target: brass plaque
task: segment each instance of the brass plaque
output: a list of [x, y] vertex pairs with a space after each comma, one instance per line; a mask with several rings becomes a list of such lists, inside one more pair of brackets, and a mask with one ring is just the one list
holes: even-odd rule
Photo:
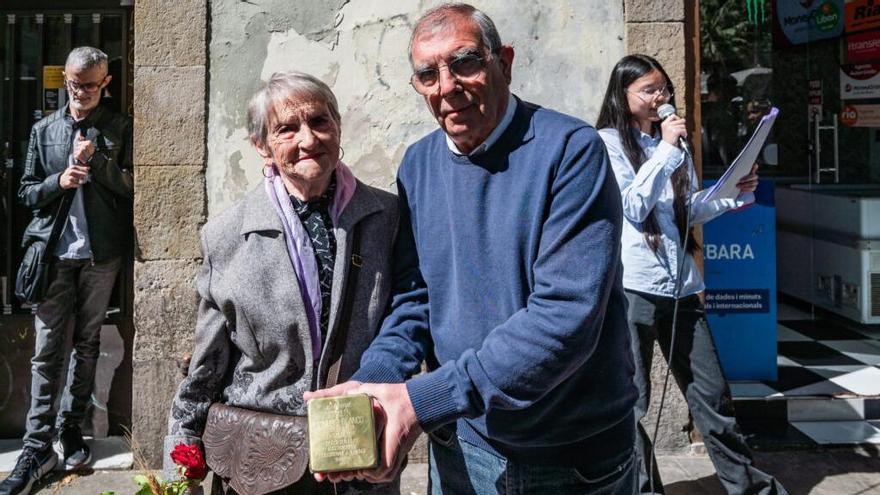
[[377, 466], [378, 457], [373, 412], [370, 398], [366, 393], [311, 400], [308, 405], [310, 468], [312, 472], [331, 472], [373, 468]]

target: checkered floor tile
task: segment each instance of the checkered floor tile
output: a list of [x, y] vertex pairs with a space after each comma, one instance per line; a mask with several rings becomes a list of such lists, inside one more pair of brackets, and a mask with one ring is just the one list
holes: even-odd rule
[[855, 397], [880, 397], [880, 328], [856, 329], [844, 323], [828, 319], [814, 320], [792, 320], [780, 322], [778, 326], [778, 379], [771, 382], [741, 382], [730, 384], [735, 398], [822, 397], [844, 398]]
[[880, 328], [859, 325], [831, 318], [803, 319], [780, 320], [778, 327], [778, 376], [776, 381], [730, 383], [738, 418], [743, 429], [750, 437], [750, 443], [766, 446], [817, 444], [880, 444]]

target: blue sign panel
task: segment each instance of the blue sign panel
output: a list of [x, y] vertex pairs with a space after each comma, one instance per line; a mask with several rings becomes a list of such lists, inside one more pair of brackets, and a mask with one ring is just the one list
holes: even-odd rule
[[[704, 239], [703, 250], [706, 288], [705, 301], [707, 316], [725, 375], [730, 380], [777, 380], [776, 241], [774, 183], [761, 181], [756, 192], [756, 202], [749, 207], [728, 212], [704, 225]], [[710, 186], [715, 181], [704, 181], [704, 187]]]
[[774, 5], [774, 16], [776, 23], [774, 31], [774, 40], [778, 46], [795, 45], [840, 36], [844, 29], [844, 0], [775, 0]]

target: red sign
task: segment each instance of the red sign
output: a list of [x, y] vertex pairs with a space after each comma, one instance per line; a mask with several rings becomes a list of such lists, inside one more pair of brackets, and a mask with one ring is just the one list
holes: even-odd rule
[[822, 80], [808, 80], [808, 114], [811, 120], [813, 115], [821, 115], [822, 113], [823, 96], [822, 85]]
[[880, 60], [880, 34], [877, 30], [846, 36], [846, 58], [849, 63], [856, 63]]
[[840, 120], [842, 124], [849, 127], [853, 126], [857, 123], [858, 119], [858, 113], [857, 109], [852, 106], [847, 105], [843, 108], [840, 114]]
[[808, 96], [810, 105], [820, 105], [823, 103], [822, 99], [823, 95], [822, 90], [822, 80], [809, 80], [808, 83]]
[[846, 105], [842, 110], [839, 117], [842, 124], [851, 127], [870, 127], [875, 128], [880, 127], [880, 105]]
[[874, 0], [853, 0], [845, 3], [845, 32], [855, 32], [880, 27], [880, 1]]

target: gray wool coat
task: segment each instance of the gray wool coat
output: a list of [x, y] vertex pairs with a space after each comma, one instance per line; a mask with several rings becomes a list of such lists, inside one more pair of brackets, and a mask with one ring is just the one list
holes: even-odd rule
[[[172, 404], [165, 441], [165, 466], [169, 467], [169, 453], [177, 443], [200, 443], [210, 404], [218, 401], [233, 406], [279, 414], [305, 416], [306, 410], [302, 397], [305, 391], [322, 388], [330, 363], [327, 351], [344, 322], [340, 321], [340, 306], [350, 265], [352, 232], [356, 225], [360, 230], [362, 265], [358, 279], [339, 381], [344, 381], [356, 371], [361, 355], [378, 332], [389, 298], [391, 279], [391, 256], [398, 225], [397, 197], [391, 194], [358, 182], [352, 197], [333, 229], [337, 244], [328, 331], [322, 356], [313, 356], [308, 320], [296, 277], [288, 255], [281, 222], [262, 184], [235, 205], [207, 223], [201, 233], [203, 264], [197, 279], [199, 306], [194, 349], [187, 376], [180, 385]], [[313, 372], [315, 359], [319, 362], [317, 375]]]

